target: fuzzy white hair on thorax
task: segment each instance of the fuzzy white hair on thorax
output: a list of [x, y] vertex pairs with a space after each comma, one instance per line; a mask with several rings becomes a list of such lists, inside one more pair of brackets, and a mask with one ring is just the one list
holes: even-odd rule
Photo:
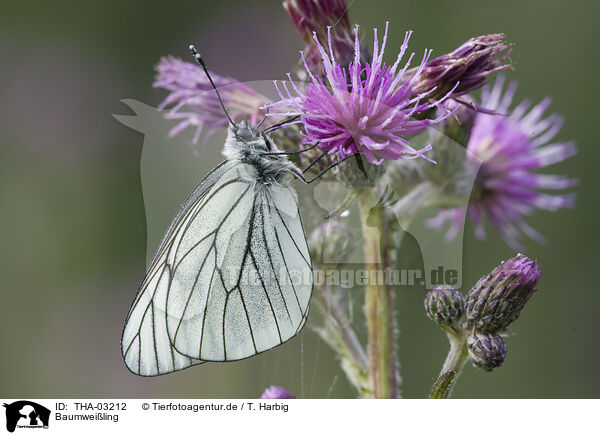
[[300, 172], [296, 165], [289, 160], [286, 155], [278, 154], [272, 154], [279, 151], [275, 144], [268, 136], [264, 134], [255, 126], [244, 121], [240, 121], [235, 127], [231, 126], [229, 128], [223, 150], [223, 155], [230, 161], [237, 161], [251, 165], [256, 171], [256, 182], [259, 187], [265, 185], [270, 185], [274, 184], [288, 186], [292, 181], [294, 174], [299, 174]]

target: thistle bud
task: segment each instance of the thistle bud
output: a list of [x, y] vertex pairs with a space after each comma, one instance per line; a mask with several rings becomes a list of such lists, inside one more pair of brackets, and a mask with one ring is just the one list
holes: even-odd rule
[[284, 388], [280, 386], [272, 385], [266, 389], [263, 393], [260, 398], [263, 399], [295, 399], [296, 397], [290, 393]]
[[493, 333], [505, 330], [519, 315], [524, 306], [536, 289], [535, 287], [540, 278], [541, 270], [535, 261], [523, 255], [519, 254], [496, 267], [490, 274], [479, 279], [473, 288], [468, 292], [466, 312], [469, 326], [479, 331]]
[[418, 78], [413, 92], [417, 94], [436, 89], [428, 97], [439, 98], [445, 95], [456, 86], [452, 95], [455, 97], [469, 93], [481, 87], [492, 73], [513, 67], [507, 59], [513, 46], [506, 42], [504, 34], [483, 35], [469, 39], [454, 51], [429, 61]]
[[[284, 0], [283, 5], [298, 32], [307, 44], [304, 55], [307, 64], [313, 71], [318, 73], [322, 69], [321, 56], [313, 38], [314, 33], [321, 43], [328, 41], [328, 31], [331, 31], [331, 45], [335, 58], [342, 66], [346, 66], [354, 57], [354, 35], [350, 22], [348, 11], [348, 5], [346, 0]], [[370, 52], [361, 49], [361, 55], [365, 59], [370, 59]], [[298, 75], [304, 75], [305, 71], [300, 71]]]
[[310, 253], [313, 260], [318, 263], [341, 263], [348, 257], [351, 252], [351, 230], [346, 224], [335, 220], [327, 220], [316, 228], [312, 233], [309, 239]]
[[477, 332], [475, 332], [467, 338], [467, 349], [473, 365], [483, 370], [490, 371], [502, 365], [507, 353], [507, 347], [500, 335]]
[[464, 297], [458, 289], [447, 286], [439, 286], [427, 292], [424, 302], [425, 310], [428, 317], [443, 327], [450, 328], [454, 330], [458, 330], [460, 320], [464, 313], [465, 305], [465, 301]]
[[308, 43], [312, 43], [313, 32], [317, 32], [321, 36], [325, 34], [328, 26], [335, 26], [347, 31], [351, 30], [348, 14], [348, 6], [346, 0], [284, 0], [283, 6], [296, 28], [301, 37]]

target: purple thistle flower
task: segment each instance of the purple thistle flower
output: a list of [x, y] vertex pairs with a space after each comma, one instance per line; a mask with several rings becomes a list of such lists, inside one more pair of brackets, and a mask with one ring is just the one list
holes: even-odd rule
[[263, 393], [260, 398], [263, 399], [295, 399], [296, 397], [280, 386], [272, 385], [266, 389]]
[[413, 97], [413, 88], [426, 64], [431, 52], [427, 49], [417, 72], [409, 79], [405, 74], [414, 53], [401, 69], [400, 64], [412, 32], [407, 32], [396, 61], [391, 67], [382, 61], [387, 37], [388, 23], [380, 47], [375, 28], [373, 60], [365, 65], [361, 64], [361, 49], [358, 37], [358, 25], [355, 29], [354, 58], [347, 68], [337, 63], [332, 46], [331, 31], [328, 38], [329, 54], [319, 42], [316, 32], [313, 37], [322, 59], [323, 78], [310, 70], [303, 55], [304, 64], [311, 81], [303, 92], [292, 82], [293, 89], [297, 95], [293, 97], [285, 82], [283, 84], [287, 97], [283, 95], [276, 83], [281, 100], [267, 107], [291, 106], [293, 110], [286, 113], [272, 113], [268, 115], [299, 115], [304, 128], [305, 143], [320, 143], [319, 147], [340, 159], [356, 153], [364, 154], [370, 163], [378, 165], [385, 159], [396, 160], [400, 158], [411, 159], [419, 157], [426, 158], [424, 154], [431, 146], [416, 151], [405, 137], [419, 133], [430, 125], [441, 121], [450, 115], [449, 111], [435, 119], [413, 119], [412, 117], [440, 104], [449, 94], [437, 101], [421, 102], [427, 99], [432, 90]]
[[454, 51], [429, 61], [423, 70], [420, 79], [415, 86], [415, 92], [425, 92], [435, 87], [436, 91], [430, 95], [441, 97], [458, 83], [453, 92], [453, 98], [466, 94], [482, 87], [490, 75], [499, 71], [511, 68], [512, 64], [506, 60], [512, 49], [512, 45], [506, 42], [504, 34], [488, 34], [469, 39]]
[[[451, 226], [445, 238], [452, 240], [463, 223], [466, 212], [474, 223], [476, 237], [484, 239], [483, 219], [485, 215], [510, 247], [516, 250], [523, 250], [520, 240], [523, 233], [542, 244], [545, 239], [522, 219], [540, 209], [553, 211], [574, 206], [575, 194], [565, 194], [553, 195], [541, 192], [540, 189], [562, 190], [577, 185], [577, 180], [558, 175], [536, 174], [536, 170], [562, 161], [576, 154], [577, 150], [574, 141], [548, 143], [556, 136], [563, 124], [563, 119], [555, 113], [542, 119], [544, 113], [551, 103], [550, 98], [546, 98], [527, 113], [529, 101], [523, 101], [507, 116], [477, 112], [467, 147], [470, 155], [482, 160], [469, 205], [462, 207], [445, 210], [428, 222], [430, 227], [439, 227], [449, 220]], [[497, 113], [507, 113], [516, 88], [516, 83], [512, 82], [502, 96], [504, 78], [500, 75], [492, 89], [485, 87], [482, 92], [482, 107]]]
[[[153, 86], [168, 90], [170, 93], [160, 105], [159, 110], [172, 106], [164, 117], [168, 119], [177, 119], [181, 121], [170, 131], [170, 135], [174, 136], [190, 126], [196, 127], [193, 142], [197, 143], [205, 127], [205, 139], [217, 130], [228, 126], [228, 121], [220, 105], [216, 94], [202, 68], [170, 56], [162, 59], [156, 67], [158, 74]], [[260, 107], [267, 103], [267, 99], [239, 81], [231, 78], [225, 78], [211, 72], [211, 76], [219, 90], [230, 115], [234, 121], [246, 120], [255, 123], [265, 114]]]

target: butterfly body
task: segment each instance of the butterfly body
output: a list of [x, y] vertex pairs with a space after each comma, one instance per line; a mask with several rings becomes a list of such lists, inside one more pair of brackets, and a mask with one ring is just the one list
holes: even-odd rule
[[207, 361], [231, 361], [250, 357], [279, 345], [296, 335], [306, 322], [312, 290], [312, 267], [298, 205], [297, 196], [290, 183], [299, 170], [256, 126], [242, 122], [230, 127], [223, 151], [226, 160], [206, 176], [181, 206], [164, 236], [143, 280], [126, 320], [121, 343], [124, 362], [133, 373], [145, 376], [155, 376], [179, 370]]

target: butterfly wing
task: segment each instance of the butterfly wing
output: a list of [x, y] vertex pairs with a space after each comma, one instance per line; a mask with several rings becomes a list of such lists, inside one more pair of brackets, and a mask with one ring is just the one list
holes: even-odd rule
[[243, 163], [224, 163], [204, 179], [180, 209], [160, 244], [128, 316], [122, 338], [123, 357], [130, 370], [136, 374], [151, 376], [168, 373], [207, 361], [227, 361], [245, 358], [279, 345], [298, 333], [306, 321], [312, 288], [312, 269], [295, 193], [291, 187], [264, 186], [256, 190], [256, 174], [252, 167]]
[[247, 358], [272, 348], [286, 341], [298, 333], [306, 321], [313, 284], [309, 252], [299, 212], [296, 194], [291, 187], [257, 185], [254, 169], [248, 165], [242, 164], [235, 169], [236, 175], [231, 177], [237, 186], [207, 200], [205, 207], [190, 224], [186, 234], [182, 235], [176, 252], [172, 252], [172, 280], [167, 301], [168, 333], [174, 348], [180, 353], [193, 359], [212, 361], [229, 361]]
[[228, 162], [223, 162], [207, 175], [198, 185], [181, 206], [160, 243], [156, 253], [147, 270], [146, 274], [128, 314], [123, 330], [121, 344], [123, 358], [129, 370], [136, 374], [144, 376], [155, 376], [183, 369], [203, 362], [182, 355], [174, 349], [169, 340], [166, 324], [166, 300], [171, 278], [171, 267], [167, 261], [168, 253], [172, 250], [175, 234], [178, 228], [190, 218], [190, 212], [205, 199], [208, 193], [222, 177], [234, 165]]

